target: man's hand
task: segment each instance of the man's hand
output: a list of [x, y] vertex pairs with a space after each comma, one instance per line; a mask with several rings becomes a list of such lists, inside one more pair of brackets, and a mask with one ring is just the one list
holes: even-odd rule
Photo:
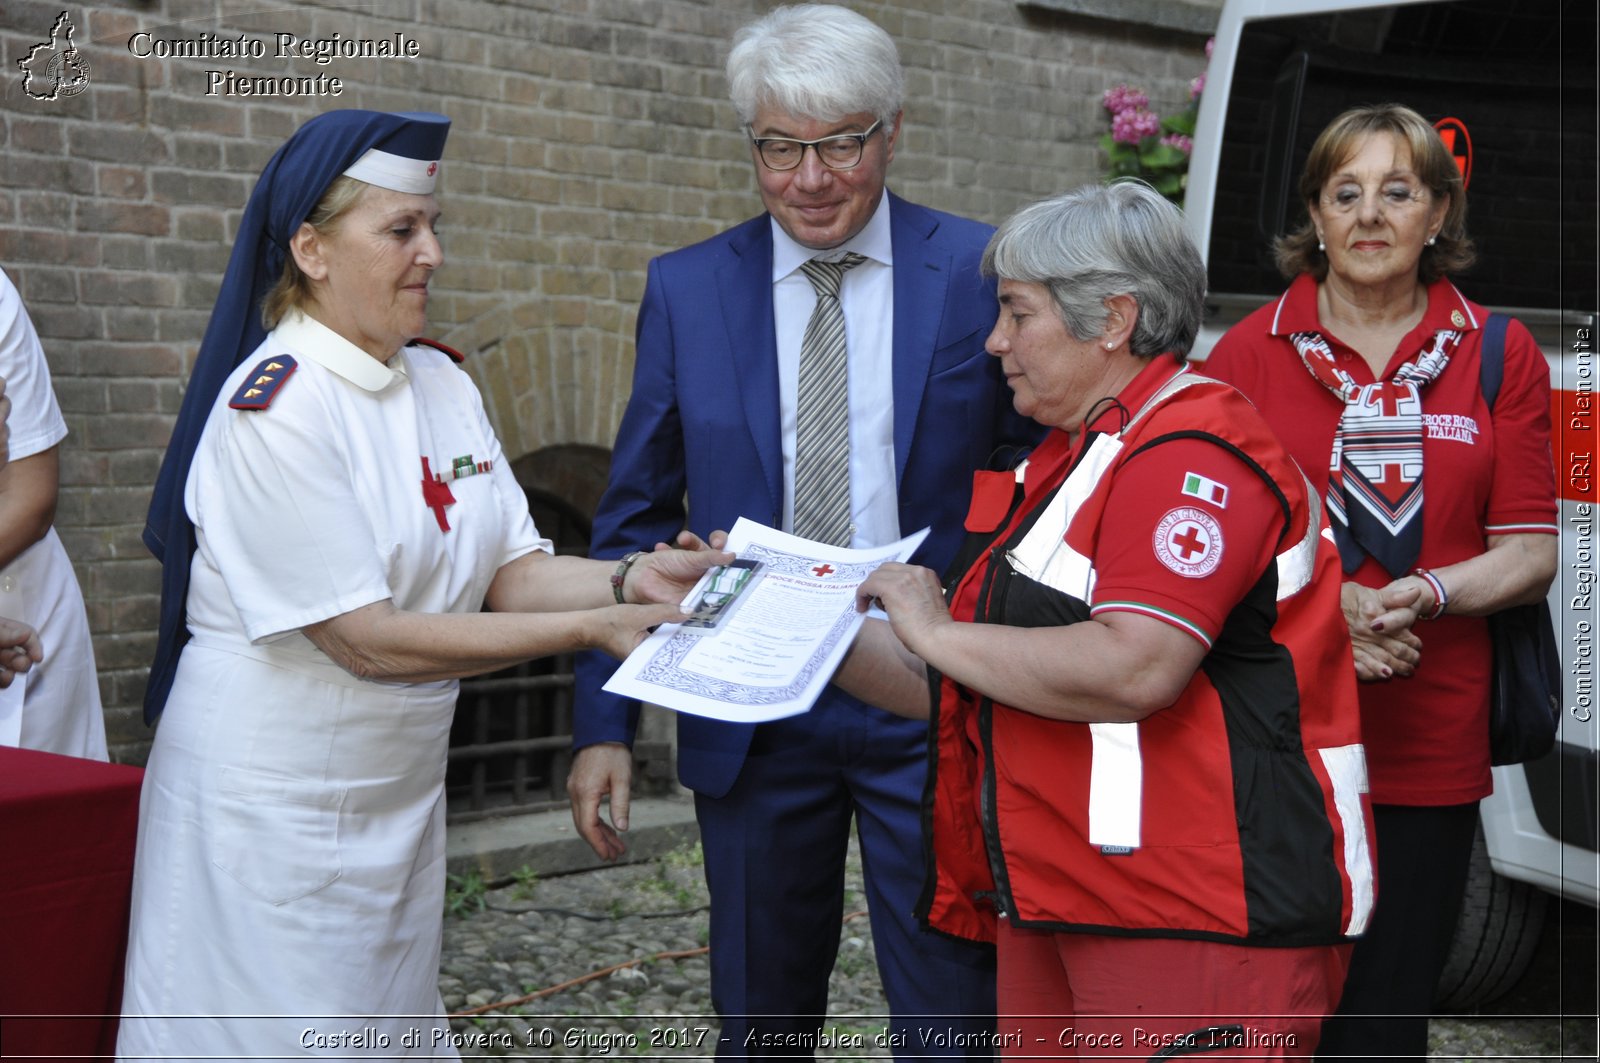
[[[632, 756], [630, 748], [620, 743], [607, 742], [585, 747], [575, 754], [568, 777], [567, 786], [575, 828], [600, 858], [609, 861], [617, 860], [627, 849], [619, 833], [627, 831], [631, 789]], [[611, 824], [605, 823], [600, 814], [601, 798], [610, 794]]]

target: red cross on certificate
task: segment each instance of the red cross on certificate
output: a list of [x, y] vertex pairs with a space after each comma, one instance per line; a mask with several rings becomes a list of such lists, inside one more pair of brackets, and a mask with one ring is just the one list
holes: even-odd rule
[[832, 566], [825, 562], [824, 563], [811, 569], [817, 577], [825, 577], [833, 573], [835, 570]]

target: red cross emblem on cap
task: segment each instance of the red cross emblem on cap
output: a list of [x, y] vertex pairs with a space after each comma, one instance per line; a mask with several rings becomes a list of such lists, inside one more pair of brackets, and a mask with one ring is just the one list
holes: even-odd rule
[[438, 167], [438, 162], [431, 162], [427, 169], [427, 176], [431, 177], [436, 174]]

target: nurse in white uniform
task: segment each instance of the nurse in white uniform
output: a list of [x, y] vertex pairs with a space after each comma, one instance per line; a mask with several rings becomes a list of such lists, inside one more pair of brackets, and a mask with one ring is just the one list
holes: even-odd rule
[[9, 420], [9, 464], [0, 460], [0, 616], [34, 627], [48, 656], [40, 665], [0, 689], [0, 744], [106, 761], [105, 727], [86, 609], [73, 567], [53, 526], [58, 484], [58, 449], [68, 430], [52, 388], [48, 362], [12, 280], [0, 271], [0, 371], [13, 407]]
[[143, 789], [119, 1058], [453, 1056], [437, 987], [444, 886], [444, 774], [457, 679], [544, 654], [597, 646], [623, 656], [653, 625], [682, 616], [675, 604], [709, 564], [729, 558], [708, 550], [662, 550], [621, 565], [554, 555], [533, 524], [473, 384], [451, 353], [421, 341], [430, 279], [442, 260], [433, 190], [449, 120], [437, 115], [341, 111], [313, 118], [274, 155], [252, 196], [159, 483], [146, 536], [167, 566], [167, 597], [188, 577], [175, 623], [166, 623], [146, 707], [162, 714]]

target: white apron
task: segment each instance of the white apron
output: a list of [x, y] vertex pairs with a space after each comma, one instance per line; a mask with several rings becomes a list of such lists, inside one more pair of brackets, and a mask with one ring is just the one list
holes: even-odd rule
[[[104, 720], [85, 605], [73, 568], [54, 527], [0, 569], [0, 615], [29, 624], [39, 633], [46, 659], [0, 692], [0, 744], [105, 761], [107, 756]], [[59, 444], [69, 433], [53, 391], [47, 360], [32, 324], [10, 279], [0, 270], [0, 374], [13, 407], [7, 423], [11, 462], [40, 454]]]
[[38, 631], [46, 660], [14, 679], [10, 686], [0, 692], [0, 744], [104, 761], [108, 759], [104, 719], [85, 604], [71, 564], [54, 527], [0, 571], [0, 615], [27, 622]]
[[[444, 1025], [437, 983], [445, 883], [444, 774], [456, 685], [396, 686], [361, 682], [333, 667], [319, 677], [198, 641], [187, 646], [150, 760], [141, 807], [132, 941], [119, 1055], [171, 1058], [193, 1053], [268, 1057], [406, 1055], [405, 1033]], [[134, 1017], [153, 1013], [195, 1016], [155, 1021]]]
[[[375, 683], [354, 678], [315, 649], [299, 628], [384, 598], [419, 612], [476, 612], [498, 567], [548, 542], [539, 540], [470, 380], [440, 353], [411, 347], [398, 356], [399, 377], [315, 323], [302, 320], [278, 328], [230, 381], [198, 447], [185, 499], [198, 531], [187, 617], [192, 633], [156, 736], [142, 797], [119, 1057], [247, 1056], [251, 1058], [457, 1057], [433, 1032], [448, 1032], [437, 987], [445, 882], [443, 781], [457, 683]], [[240, 382], [285, 353], [300, 365], [267, 410], [239, 414], [224, 407]], [[443, 529], [422, 488], [421, 458], [437, 470], [469, 454], [480, 471], [453, 481]]]

